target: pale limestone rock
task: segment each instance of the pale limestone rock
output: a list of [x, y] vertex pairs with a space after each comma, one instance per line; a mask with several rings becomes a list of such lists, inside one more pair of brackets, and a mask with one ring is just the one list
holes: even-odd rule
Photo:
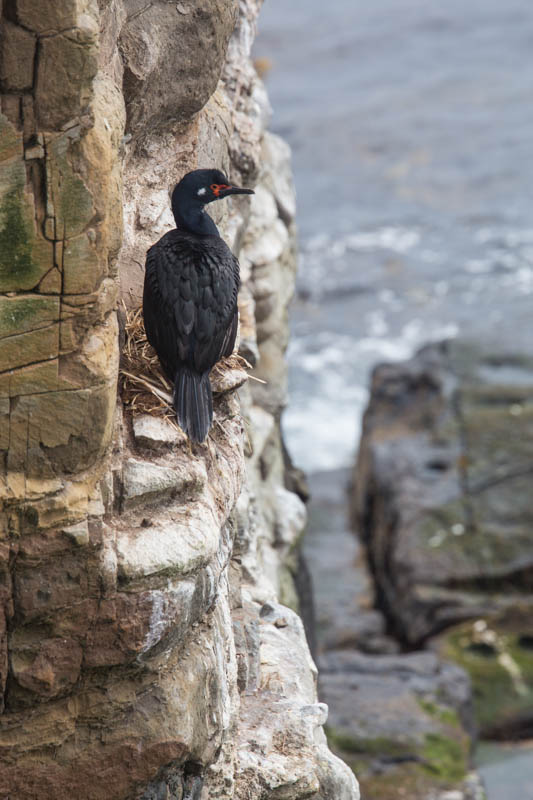
[[146, 414], [133, 417], [133, 431], [136, 443], [142, 447], [155, 450], [166, 449], [176, 446], [186, 440], [185, 436], [177, 426], [176, 424], [167, 419]]
[[[250, 796], [264, 800], [274, 795], [294, 799], [310, 795], [325, 800], [358, 800], [359, 795], [355, 778], [347, 767], [329, 753], [321, 727], [327, 712], [323, 704], [316, 703], [316, 669], [310, 657], [301, 621], [295, 613], [285, 607], [273, 604], [261, 611], [260, 638], [261, 681], [258, 691], [242, 697], [241, 721], [238, 729], [239, 757], [235, 780], [235, 797], [243, 800]], [[286, 624], [280, 628], [275, 625], [282, 618]]]
[[275, 424], [275, 420], [273, 415], [258, 405], [254, 405], [249, 409], [250, 427], [251, 455], [250, 465], [255, 465], [257, 461], [264, 449], [267, 440], [274, 430]]
[[128, 459], [125, 464], [123, 475], [123, 492], [122, 499], [124, 508], [128, 509], [141, 504], [164, 502], [181, 493], [186, 493], [189, 500], [201, 491], [207, 480], [206, 472], [199, 463], [193, 462], [192, 469], [190, 467], [179, 470], [175, 468], [166, 467], [135, 459]]
[[280, 257], [288, 243], [289, 236], [287, 229], [281, 220], [276, 219], [270, 228], [264, 232], [262, 236], [257, 241], [253, 241], [246, 247], [245, 252], [248, 259], [256, 266], [260, 266], [274, 262]]
[[274, 500], [276, 512], [276, 518], [274, 534], [277, 543], [287, 547], [291, 547], [301, 535], [305, 526], [307, 515], [305, 505], [301, 499], [295, 494], [289, 491], [282, 486], [276, 486], [275, 491]]
[[196, 512], [194, 516], [185, 509], [180, 522], [168, 523], [164, 526], [141, 528], [134, 532], [121, 533], [117, 531], [117, 559], [119, 575], [129, 580], [163, 573], [188, 574], [207, 565], [217, 552], [219, 540], [220, 528], [215, 519], [206, 519], [196, 505], [192, 507]]
[[82, 547], [89, 544], [89, 533], [87, 520], [84, 520], [74, 525], [68, 526], [63, 529], [63, 533], [71, 539], [77, 546]]
[[251, 201], [251, 214], [250, 223], [247, 232], [247, 237], [257, 236], [257, 229], [267, 228], [273, 224], [278, 218], [278, 212], [273, 195], [264, 185], [260, 184], [255, 188], [255, 193]]
[[248, 375], [244, 369], [234, 368], [236, 369], [227, 369], [220, 375], [212, 373], [210, 377], [212, 389], [214, 393], [222, 394], [236, 390], [245, 384], [248, 379]]
[[296, 212], [296, 195], [292, 179], [291, 160], [291, 154], [289, 145], [277, 135], [267, 131], [264, 136], [262, 144], [262, 157], [264, 162], [270, 166], [265, 176], [265, 187], [271, 191], [277, 203], [281, 218], [288, 224], [294, 219]]

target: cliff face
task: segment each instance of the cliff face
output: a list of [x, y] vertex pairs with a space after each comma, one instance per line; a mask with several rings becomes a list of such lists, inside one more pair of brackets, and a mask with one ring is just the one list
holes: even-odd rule
[[[298, 615], [277, 601], [295, 601], [290, 568], [306, 514], [301, 500], [288, 489], [278, 421], [286, 393], [283, 356], [287, 337], [287, 307], [294, 281], [294, 198], [287, 145], [267, 132], [269, 102], [248, 58], [260, 2], [219, 0], [169, 3], [158, 0], [66, 0], [62, 3], [12, 0], [3, 3], [0, 140], [0, 475], [2, 495], [0, 515], [0, 690], [2, 694], [0, 795], [21, 798], [222, 798], [358, 798], [355, 778], [328, 750], [322, 728], [327, 709], [316, 701], [316, 674]], [[252, 202], [239, 198], [213, 209], [216, 222], [242, 262], [241, 351], [266, 383], [247, 383], [241, 370], [228, 371], [216, 387], [215, 424], [207, 446], [191, 448], [165, 420], [134, 413], [117, 399], [119, 348], [118, 300], [131, 309], [139, 304], [145, 249], [172, 225], [167, 190], [189, 168], [218, 165], [257, 192]]]

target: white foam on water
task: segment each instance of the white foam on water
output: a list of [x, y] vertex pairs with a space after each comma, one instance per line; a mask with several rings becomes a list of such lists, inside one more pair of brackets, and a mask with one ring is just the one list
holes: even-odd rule
[[[332, 240], [331, 236], [324, 232], [318, 233], [302, 243], [302, 251], [304, 255], [321, 253], [340, 259], [348, 250], [361, 251], [388, 250], [402, 254], [407, 252], [420, 243], [422, 237], [418, 231], [400, 226], [384, 226], [371, 230], [362, 231], [339, 236]], [[437, 252], [425, 251], [429, 260], [442, 260], [442, 255]]]
[[[423, 320], [415, 318], [404, 325], [398, 335], [393, 338], [389, 335], [370, 335], [359, 339], [326, 331], [292, 340], [289, 350], [289, 363], [309, 376], [303, 383], [308, 389], [291, 392], [290, 402], [283, 416], [283, 427], [290, 452], [296, 464], [304, 465], [307, 471], [335, 469], [353, 464], [355, 452], [358, 445], [362, 416], [368, 400], [368, 384], [370, 371], [375, 364], [384, 361], [397, 361], [410, 358], [419, 347], [427, 342], [453, 338], [459, 334], [458, 324], [450, 323], [429, 328]], [[388, 326], [380, 312], [368, 312], [368, 328], [380, 328], [388, 334]], [[302, 385], [301, 376], [298, 383]]]
[[[305, 404], [291, 402], [283, 416], [283, 429], [292, 457], [296, 464], [305, 465], [306, 471], [311, 472], [350, 466], [353, 462], [360, 433], [362, 414], [368, 400], [368, 391], [362, 387], [348, 386], [341, 387], [337, 384], [330, 386], [330, 391], [313, 394]], [[321, 389], [325, 388], [322, 383]]]
[[467, 261], [464, 268], [467, 273], [474, 274], [487, 273], [492, 271], [493, 267], [493, 262], [489, 259], [471, 259]]
[[400, 253], [406, 253], [420, 243], [420, 235], [417, 231], [399, 226], [385, 226], [372, 231], [361, 232], [346, 236], [344, 240], [346, 247], [353, 250], [368, 250], [385, 249]]

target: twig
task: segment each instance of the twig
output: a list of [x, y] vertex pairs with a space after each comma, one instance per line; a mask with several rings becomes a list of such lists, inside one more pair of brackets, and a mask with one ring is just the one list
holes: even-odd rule
[[129, 22], [136, 18], [152, 7], [153, 4], [154, 3], [150, 2], [141, 9], [131, 15], [127, 17], [127, 22]]
[[148, 388], [161, 399], [170, 405], [172, 399], [171, 395], [158, 389], [149, 381], [138, 376], [133, 375], [125, 370], [122, 370], [122, 374], [128, 377], [134, 381], [138, 382], [142, 384]]

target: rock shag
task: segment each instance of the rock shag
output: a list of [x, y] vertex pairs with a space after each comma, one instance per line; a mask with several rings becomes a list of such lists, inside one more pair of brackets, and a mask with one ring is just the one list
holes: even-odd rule
[[209, 373], [216, 363], [233, 352], [238, 326], [237, 296], [240, 282], [238, 261], [221, 237], [215, 223], [203, 208], [209, 203], [233, 194], [253, 194], [252, 190], [234, 186], [220, 170], [202, 169], [189, 172], [174, 188], [171, 203], [176, 226], [147, 251], [143, 301], [143, 314], [147, 338], [156, 351], [164, 373], [173, 385], [173, 402], [179, 424], [192, 441], [201, 443], [206, 439], [213, 420], [213, 407]]

